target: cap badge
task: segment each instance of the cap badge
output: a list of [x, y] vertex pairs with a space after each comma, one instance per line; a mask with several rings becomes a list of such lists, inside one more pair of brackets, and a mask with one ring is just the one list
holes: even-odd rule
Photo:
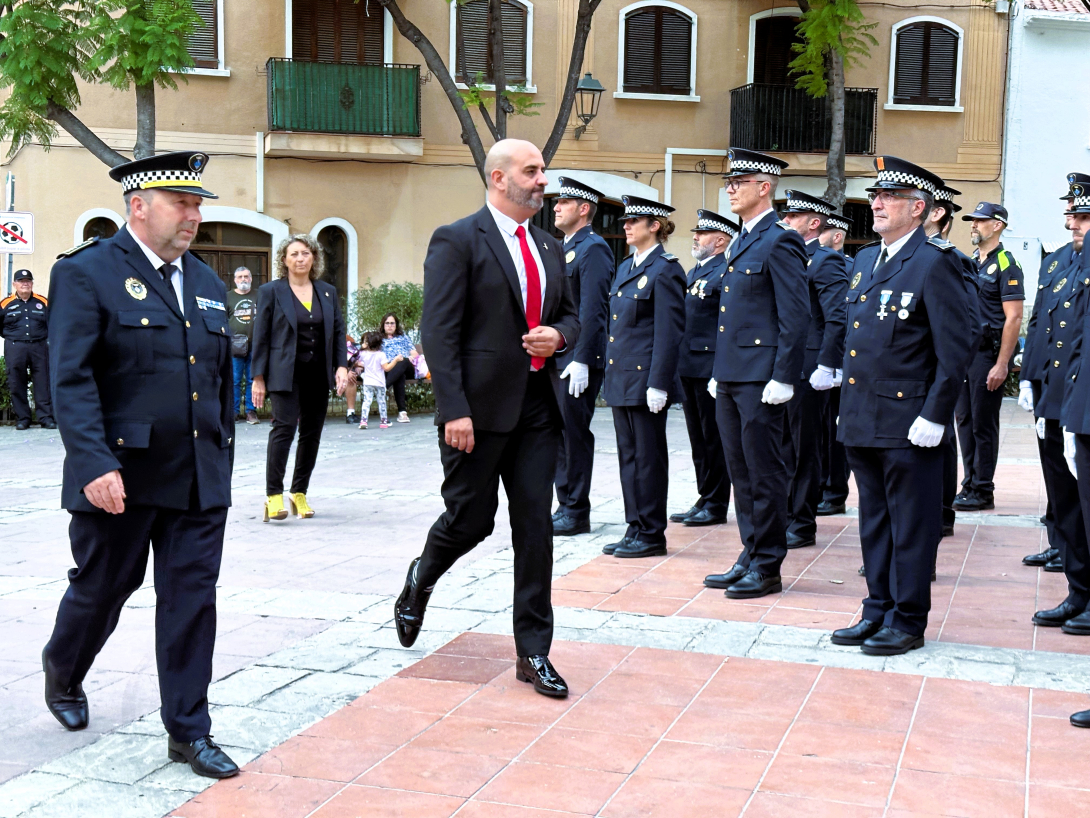
[[645, 274], [637, 281], [637, 287], [641, 290], [645, 288], [648, 282], [648, 278]]
[[126, 290], [130, 296], [137, 300], [144, 300], [147, 295], [147, 289], [143, 283], [135, 277], [131, 277], [126, 280], [124, 285]]
[[566, 263], [570, 263], [574, 261], [576, 254], [573, 249], [566, 254], [565, 259]]
[[190, 157], [188, 161], [188, 165], [191, 170], [197, 173], [201, 172], [206, 162], [206, 156], [200, 153], [196, 153]]
[[861, 272], [857, 272], [852, 280], [851, 288], [854, 289], [859, 285], [862, 276]]

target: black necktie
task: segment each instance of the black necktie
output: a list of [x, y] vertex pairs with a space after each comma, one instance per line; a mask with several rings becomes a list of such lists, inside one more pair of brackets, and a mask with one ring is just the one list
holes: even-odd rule
[[748, 230], [744, 226], [736, 241], [732, 245], [727, 258], [733, 258], [738, 249], [748, 235]]
[[169, 283], [171, 276], [171, 265], [167, 264], [163, 264], [158, 270], [159, 273], [164, 281]]

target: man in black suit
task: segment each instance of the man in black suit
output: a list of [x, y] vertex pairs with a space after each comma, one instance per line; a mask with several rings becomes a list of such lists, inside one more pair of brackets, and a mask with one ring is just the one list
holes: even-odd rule
[[421, 334], [431, 368], [444, 481], [441, 491], [447, 508], [430, 529], [422, 555], [411, 563], [403, 590], [395, 604], [395, 623], [402, 646], [412, 646], [420, 631], [427, 602], [436, 582], [460, 558], [493, 532], [501, 479], [508, 498], [514, 556], [514, 635], [518, 657], [516, 675], [544, 695], [565, 697], [569, 689], [548, 659], [553, 631], [551, 596], [552, 548], [551, 500], [561, 422], [556, 393], [558, 379], [553, 355], [578, 343], [579, 324], [569, 289], [564, 282], [565, 264], [560, 242], [528, 222], [542, 206], [546, 181], [543, 156], [530, 142], [510, 139], [497, 142], [486, 157], [487, 205], [475, 214], [434, 231], [424, 265], [425, 289]]
[[71, 513], [70, 536], [75, 564], [43, 657], [46, 703], [51, 713], [69, 730], [84, 730], [90, 717], [81, 682], [115, 627], [126, 599], [143, 584], [150, 546], [154, 549], [157, 669], [170, 759], [188, 762], [197, 774], [218, 779], [238, 774], [238, 766], [212, 741], [207, 697], [216, 629], [216, 592], [230, 492], [233, 451], [233, 382], [225, 287], [211, 268], [187, 251], [201, 221], [200, 201], [216, 197], [200, 185], [207, 154], [177, 151], [128, 163], [109, 171], [124, 188], [128, 225], [106, 241], [91, 240], [61, 255], [50, 276], [50, 363], [65, 453], [61, 504]]

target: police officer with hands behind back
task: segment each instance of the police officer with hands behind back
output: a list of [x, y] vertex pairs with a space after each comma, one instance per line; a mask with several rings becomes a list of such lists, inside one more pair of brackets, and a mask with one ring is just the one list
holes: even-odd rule
[[56, 429], [52, 408], [48, 357], [47, 330], [49, 308], [48, 299], [33, 292], [33, 276], [30, 270], [20, 269], [12, 275], [15, 293], [0, 301], [0, 337], [5, 338], [5, 360], [12, 404], [17, 420], [16, 431], [28, 430], [31, 422], [31, 409], [27, 400], [28, 370], [33, 384], [35, 405], [40, 425], [46, 429]]
[[604, 546], [603, 552], [623, 559], [666, 555], [668, 464], [666, 426], [668, 405], [681, 399], [678, 378], [679, 341], [685, 329], [685, 273], [676, 257], [664, 251], [663, 244], [675, 228], [669, 217], [674, 208], [648, 199], [625, 195], [623, 220], [627, 243], [635, 252], [622, 261], [613, 282], [609, 305], [610, 319], [603, 396], [613, 411], [627, 530], [621, 541]]
[[875, 230], [883, 240], [859, 250], [851, 270], [838, 437], [846, 448], [859, 491], [859, 524], [868, 592], [859, 624], [833, 632], [833, 644], [860, 646], [865, 654], [897, 655], [923, 646], [930, 603], [930, 577], [940, 537], [943, 454], [940, 444], [972, 355], [972, 339], [967, 332], [975, 296], [951, 244], [937, 237], [928, 238], [923, 228], [942, 180], [925, 169], [895, 157], [876, 157], [877, 181], [870, 189]]
[[71, 513], [70, 538], [75, 563], [43, 659], [46, 703], [51, 713], [69, 730], [86, 729], [90, 715], [82, 684], [96, 656], [115, 628], [124, 603], [143, 583], [150, 547], [154, 549], [157, 669], [170, 759], [187, 762], [197, 774], [220, 779], [238, 774], [238, 767], [212, 740], [207, 691], [211, 679], [216, 623], [216, 592], [230, 492], [233, 451], [233, 385], [225, 287], [214, 271], [187, 250], [201, 222], [201, 199], [216, 197], [201, 186], [207, 154], [187, 151], [157, 155], [114, 167], [109, 176], [123, 185], [128, 225], [105, 241], [92, 240], [67, 251], [53, 267], [50, 283], [51, 364], [57, 401], [66, 408], [59, 421], [66, 452], [61, 503]]
[[691, 526], [715, 525], [726, 521], [730, 495], [730, 483], [715, 415], [715, 402], [707, 389], [712, 374], [719, 322], [719, 308], [722, 280], [726, 273], [725, 250], [741, 229], [738, 225], [713, 211], [697, 210], [697, 225], [694, 229], [692, 255], [698, 262], [688, 274], [685, 301], [685, 332], [681, 340], [678, 368], [684, 396], [683, 405], [700, 498], [688, 511], [672, 515], [669, 520]]
[[589, 533], [590, 493], [595, 439], [590, 426], [604, 374], [610, 286], [615, 266], [612, 252], [605, 240], [594, 232], [592, 224], [602, 193], [576, 179], [560, 177], [560, 194], [554, 206], [554, 225], [564, 233], [565, 272], [578, 313], [581, 330], [578, 342], [573, 349], [557, 355], [557, 364], [562, 370], [560, 379], [567, 379], [567, 388], [562, 387], [557, 398], [565, 426], [558, 452], [555, 485], [559, 508], [553, 515], [553, 534], [559, 536]]
[[717, 418], [735, 499], [735, 508], [744, 551], [728, 572], [707, 576], [704, 585], [724, 589], [729, 598], [755, 598], [782, 591], [780, 567], [786, 555], [787, 499], [790, 479], [785, 462], [786, 402], [792, 399], [802, 371], [809, 317], [809, 301], [806, 279], [807, 253], [801, 236], [778, 218], [772, 203], [785, 161], [750, 150], [730, 149], [730, 172], [725, 176], [732, 209], [744, 226], [727, 252], [727, 275], [723, 278], [717, 343], [710, 390], [715, 393]]

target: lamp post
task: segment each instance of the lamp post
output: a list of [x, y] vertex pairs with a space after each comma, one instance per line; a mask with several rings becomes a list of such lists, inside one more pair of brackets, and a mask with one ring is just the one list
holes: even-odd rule
[[583, 78], [579, 81], [576, 87], [576, 115], [583, 124], [575, 129], [574, 137], [577, 141], [587, 129], [588, 125], [597, 115], [601, 96], [605, 89], [588, 71]]

